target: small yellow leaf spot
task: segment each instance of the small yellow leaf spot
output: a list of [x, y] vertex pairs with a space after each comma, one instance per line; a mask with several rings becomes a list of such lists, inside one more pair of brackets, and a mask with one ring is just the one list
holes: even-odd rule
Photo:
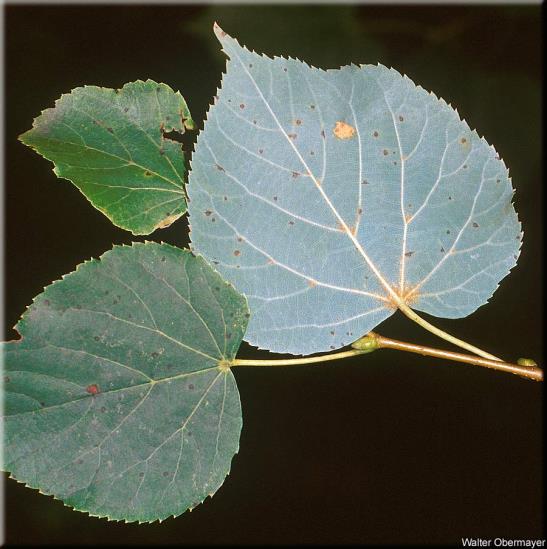
[[356, 131], [354, 127], [342, 121], [337, 121], [333, 130], [335, 136], [340, 139], [349, 139], [354, 136]]

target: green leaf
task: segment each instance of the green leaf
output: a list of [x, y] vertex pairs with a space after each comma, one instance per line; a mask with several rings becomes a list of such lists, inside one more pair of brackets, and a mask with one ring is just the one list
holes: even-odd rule
[[186, 211], [186, 201], [183, 185], [185, 181], [186, 169], [180, 144], [164, 135], [172, 131], [181, 133], [195, 127], [184, 98], [168, 86], [148, 80], [129, 83], [119, 90], [89, 86], [80, 87], [56, 101], [55, 108], [47, 109], [34, 120], [33, 128], [20, 136], [21, 141], [55, 164], [54, 173], [73, 182], [93, 205], [107, 216], [114, 224], [135, 234], [148, 234], [159, 228], [167, 227]]
[[380, 65], [348, 66], [326, 72], [294, 59], [271, 58], [249, 51], [217, 26], [215, 31], [229, 60], [222, 84], [196, 144], [188, 187], [192, 248], [216, 265], [217, 270], [248, 298], [252, 314], [245, 338], [253, 345], [272, 351], [309, 354], [343, 347], [367, 333], [395, 312], [399, 303], [441, 318], [462, 318], [486, 303], [517, 261], [522, 240], [521, 226], [512, 202], [514, 192], [506, 166], [494, 149], [462, 120], [454, 109], [394, 70]]
[[16, 327], [22, 339], [5, 344], [5, 454], [4, 467], [19, 481], [59, 499], [75, 509], [108, 519], [147, 522], [178, 515], [196, 506], [219, 488], [229, 471], [231, 459], [238, 449], [242, 419], [238, 390], [228, 364], [236, 355], [246, 327], [248, 314], [247, 301], [207, 265], [204, 260], [172, 246], [148, 243], [117, 247], [47, 287], [30, 306]]

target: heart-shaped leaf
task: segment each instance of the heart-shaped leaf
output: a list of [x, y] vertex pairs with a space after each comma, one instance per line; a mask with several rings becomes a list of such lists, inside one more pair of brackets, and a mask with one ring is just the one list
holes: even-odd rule
[[451, 107], [394, 70], [381, 66], [349, 66], [325, 72], [294, 59], [270, 58], [248, 51], [216, 26], [216, 33], [229, 59], [222, 85], [196, 146], [188, 185], [192, 248], [204, 256], [248, 298], [252, 314], [246, 337], [250, 343], [273, 351], [305, 354], [338, 348], [352, 342], [391, 315], [400, 303], [436, 316], [451, 318], [466, 316], [486, 302], [517, 260], [523, 235], [512, 202], [513, 191], [506, 168], [494, 149], [464, 122]]
[[238, 389], [227, 363], [234, 358], [245, 330], [248, 313], [245, 299], [223, 280], [202, 260], [172, 246], [149, 243], [114, 248], [100, 258], [80, 265], [76, 271], [47, 287], [35, 300], [17, 326], [22, 339], [5, 344], [5, 446], [4, 467], [20, 482], [63, 500], [65, 504], [95, 516], [128, 521], [151, 521], [178, 515], [215, 493], [228, 474], [232, 457], [237, 452], [242, 421]]
[[71, 180], [95, 207], [101, 211], [116, 225], [137, 234], [148, 234], [159, 228], [167, 227], [187, 210], [183, 185], [185, 181], [186, 170], [180, 144], [166, 137], [166, 133], [173, 131], [184, 133], [185, 129], [193, 129], [194, 125], [184, 98], [168, 86], [148, 80], [129, 83], [119, 90], [89, 86], [77, 88], [57, 100], [54, 108], [45, 110], [34, 121], [33, 128], [20, 136], [21, 141], [55, 164], [55, 175]]

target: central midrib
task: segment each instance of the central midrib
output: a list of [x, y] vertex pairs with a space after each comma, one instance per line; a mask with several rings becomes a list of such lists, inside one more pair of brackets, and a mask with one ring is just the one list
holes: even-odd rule
[[371, 260], [360, 243], [352, 233], [348, 226], [328, 197], [322, 188], [317, 179], [296, 147], [286, 132], [275, 114], [266, 100], [255, 80], [249, 72], [240, 57], [235, 52], [235, 56], [257, 91], [261, 99], [281, 132], [295, 153], [313, 182], [325, 202], [331, 210], [342, 227], [345, 233], [352, 242], [358, 252], [372, 271], [393, 300], [397, 305], [401, 304], [402, 300], [398, 293], [394, 290]]

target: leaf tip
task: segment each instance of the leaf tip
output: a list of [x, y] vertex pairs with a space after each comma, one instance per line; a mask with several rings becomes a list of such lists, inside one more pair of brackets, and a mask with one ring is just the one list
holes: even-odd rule
[[220, 27], [216, 21], [213, 24], [213, 30], [219, 41], [222, 43], [223, 39], [227, 36], [227, 33]]

